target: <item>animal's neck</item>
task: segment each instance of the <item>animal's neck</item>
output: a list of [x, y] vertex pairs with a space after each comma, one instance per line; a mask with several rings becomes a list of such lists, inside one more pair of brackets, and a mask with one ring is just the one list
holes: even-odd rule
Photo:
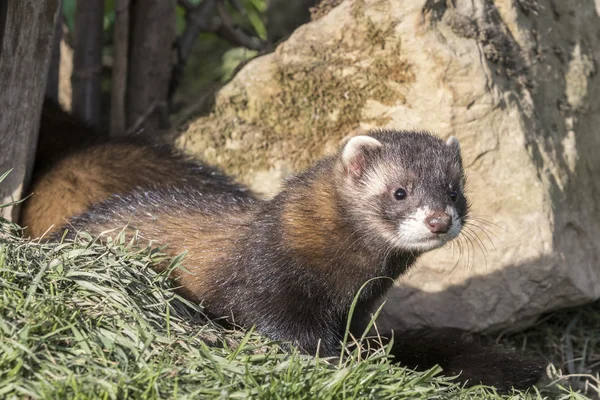
[[301, 185], [294, 186], [284, 192], [280, 198], [282, 208], [280, 216], [283, 229], [281, 241], [288, 249], [291, 256], [307, 274], [320, 276], [332, 289], [331, 295], [339, 298], [352, 299], [360, 288], [368, 281], [374, 278], [382, 278], [367, 286], [360, 296], [365, 299], [381, 297], [392, 284], [394, 279], [414, 262], [416, 256], [392, 251], [387, 245], [378, 242], [377, 238], [369, 237], [369, 233], [352, 221], [339, 198], [332, 180], [330, 171], [319, 171]]

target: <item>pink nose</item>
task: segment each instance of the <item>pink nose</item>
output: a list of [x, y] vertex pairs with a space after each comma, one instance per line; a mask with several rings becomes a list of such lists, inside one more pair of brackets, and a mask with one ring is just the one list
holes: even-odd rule
[[436, 211], [429, 215], [425, 220], [426, 224], [432, 233], [440, 234], [447, 233], [450, 228], [452, 224], [452, 219], [448, 214], [444, 212]]

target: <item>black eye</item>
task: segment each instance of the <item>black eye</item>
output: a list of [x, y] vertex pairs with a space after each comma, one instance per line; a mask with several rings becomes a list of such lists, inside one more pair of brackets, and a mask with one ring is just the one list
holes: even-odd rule
[[407, 197], [407, 193], [405, 189], [401, 188], [399, 188], [395, 190], [394, 194], [394, 198], [397, 200], [403, 200]]
[[457, 191], [451, 191], [450, 193], [450, 197], [452, 201], [456, 201], [458, 196], [458, 195]]

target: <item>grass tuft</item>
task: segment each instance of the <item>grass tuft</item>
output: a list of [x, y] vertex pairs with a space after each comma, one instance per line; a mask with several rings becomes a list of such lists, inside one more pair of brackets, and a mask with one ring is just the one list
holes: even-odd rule
[[[482, 387], [465, 389], [453, 383], [436, 368], [423, 372], [415, 372], [391, 363], [384, 350], [365, 359], [350, 356], [340, 363], [283, 350], [279, 345], [250, 330], [227, 330], [206, 319], [200, 307], [178, 296], [165, 273], [156, 273], [150, 266], [159, 262], [169, 262], [158, 249], [137, 250], [130, 241], [118, 239], [105, 245], [92, 240], [48, 244], [25, 240], [12, 233], [15, 228], [4, 221], [0, 230], [0, 398], [156, 399], [175, 398], [353, 399], [412, 398], [435, 399], [500, 399], [493, 389]], [[568, 329], [567, 352], [558, 352], [559, 340], [545, 342], [558, 354], [573, 354], [572, 360], [561, 362], [559, 366], [573, 367], [574, 372], [594, 377], [587, 361], [597, 359], [599, 347], [596, 335], [587, 335], [581, 325], [586, 318], [600, 319], [597, 310], [569, 325], [564, 318], [552, 323], [553, 328], [543, 328], [520, 334], [503, 340], [528, 348], [537, 331], [544, 339], [548, 336], [544, 329]], [[586, 398], [582, 393], [598, 391], [598, 380], [591, 379], [573, 386], [556, 372], [556, 381], [550, 389], [532, 390], [528, 393], [515, 393], [509, 398], [537, 399], [550, 394], [559, 398]], [[170, 259], [170, 269], [180, 267], [182, 257]]]

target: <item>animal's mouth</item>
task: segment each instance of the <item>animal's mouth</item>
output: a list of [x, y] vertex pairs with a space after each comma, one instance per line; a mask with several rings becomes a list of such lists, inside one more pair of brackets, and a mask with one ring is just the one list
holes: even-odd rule
[[459, 234], [452, 229], [448, 231], [443, 233], [431, 233], [431, 239], [436, 240], [451, 240], [457, 236]]
[[449, 242], [452, 238], [448, 234], [445, 234], [441, 235], [433, 235], [429, 238], [425, 239], [422, 244], [428, 244], [433, 246], [440, 247], [444, 245]]
[[436, 234], [434, 232], [426, 236], [428, 237], [423, 237], [415, 247], [419, 247], [423, 250], [431, 250], [442, 247], [457, 237], [458, 235], [457, 233], [450, 231], [449, 232]]
[[449, 232], [436, 234], [432, 233], [430, 238], [428, 239], [431, 241], [440, 242], [441, 244], [445, 244], [451, 241], [457, 237], [459, 235], [460, 231], [450, 230]]

